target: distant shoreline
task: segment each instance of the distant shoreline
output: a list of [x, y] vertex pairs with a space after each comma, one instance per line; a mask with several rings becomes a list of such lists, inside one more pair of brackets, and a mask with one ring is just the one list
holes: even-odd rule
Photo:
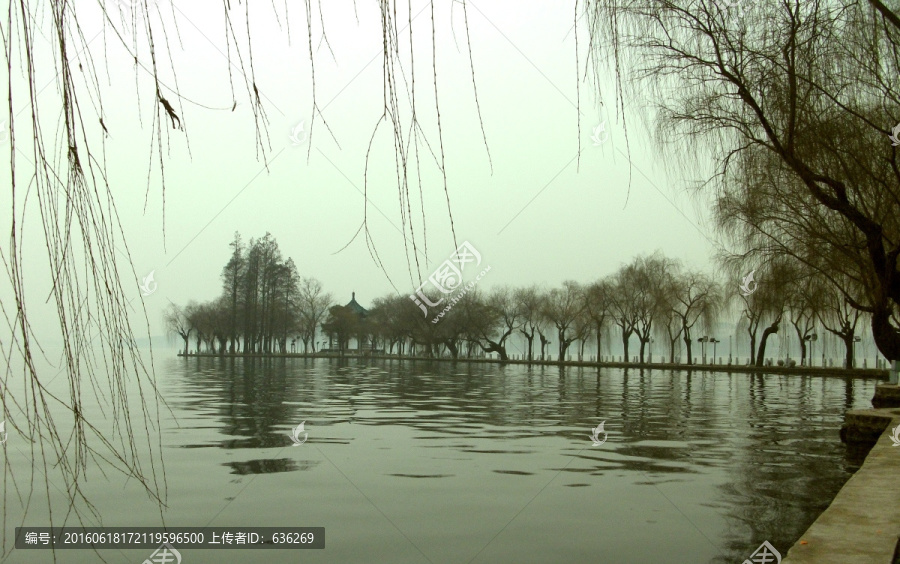
[[604, 367], [666, 370], [759, 373], [814, 375], [823, 376], [852, 376], [887, 380], [889, 370], [870, 368], [856, 368], [846, 369], [841, 367], [771, 366], [762, 367], [733, 364], [699, 364], [643, 363], [576, 361], [509, 360], [505, 361], [489, 358], [461, 358], [384, 355], [369, 355], [321, 353], [191, 353], [185, 356], [182, 352], [178, 352], [177, 357], [216, 358], [256, 358], [277, 359], [298, 358], [311, 359], [380, 360], [426, 362], [460, 362], [498, 364], [600, 368]]

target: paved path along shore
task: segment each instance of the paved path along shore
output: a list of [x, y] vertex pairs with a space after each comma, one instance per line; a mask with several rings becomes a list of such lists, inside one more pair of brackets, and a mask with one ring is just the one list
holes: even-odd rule
[[[342, 357], [338, 354], [270, 353], [229, 353], [223, 354], [203, 352], [199, 353], [191, 352], [186, 357], [231, 358], [316, 358], [354, 360], [383, 360], [407, 362], [465, 362], [516, 365], [579, 367], [604, 367], [658, 370], [684, 370], [781, 374], [796, 374], [826, 376], [847, 376], [884, 379], [888, 376], [888, 369], [858, 368], [846, 369], [841, 367], [771, 366], [760, 367], [742, 364], [697, 364], [641, 363], [580, 361], [574, 360], [570, 361], [512, 360], [502, 361], [498, 359], [484, 358], [415, 357], [391, 355], [357, 355], [349, 354]], [[178, 352], [177, 356], [184, 357], [183, 352]]]

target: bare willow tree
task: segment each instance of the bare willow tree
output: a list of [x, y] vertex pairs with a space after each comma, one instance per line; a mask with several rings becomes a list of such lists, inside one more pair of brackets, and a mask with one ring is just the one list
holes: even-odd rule
[[304, 345], [304, 354], [309, 352], [308, 345], [312, 344], [313, 352], [317, 352], [315, 342], [317, 331], [334, 301], [332, 294], [325, 292], [320, 281], [311, 277], [306, 277], [301, 280], [299, 291], [299, 326], [300, 336]]
[[184, 346], [183, 351], [184, 356], [188, 356], [189, 339], [191, 334], [194, 330], [188, 318], [187, 309], [195, 306], [192, 302], [184, 308], [173, 303], [170, 304], [164, 313], [164, 321], [166, 330], [168, 335], [178, 335], [183, 341]]
[[807, 343], [811, 340], [818, 340], [818, 335], [815, 330], [819, 315], [822, 310], [825, 292], [832, 285], [815, 272], [808, 269], [801, 269], [801, 274], [796, 284], [789, 288], [788, 303], [789, 320], [795, 331], [800, 345], [801, 365], [811, 365], [813, 358], [807, 355]]
[[628, 98], [650, 100], [659, 136], [681, 155], [694, 149], [698, 174], [711, 157], [718, 173], [706, 193], [726, 201], [719, 223], [741, 252], [759, 264], [779, 253], [807, 263], [833, 279], [835, 263], [841, 263], [840, 274], [859, 281], [860, 286], [838, 287], [854, 309], [871, 314], [873, 336], [881, 352], [889, 359], [900, 359], [900, 273], [897, 266], [900, 253], [900, 165], [892, 129], [900, 120], [900, 19], [896, 10], [877, 0], [845, 0], [754, 2], [607, 0], [584, 0], [581, 5], [590, 35], [589, 61], [598, 75], [608, 62], [615, 71], [619, 103]]
[[676, 360], [676, 350], [680, 351], [679, 341], [683, 332], [682, 320], [676, 311], [677, 301], [676, 296], [679, 291], [679, 275], [678, 271], [669, 273], [664, 283], [663, 290], [658, 301], [660, 310], [655, 328], [657, 335], [665, 340], [669, 348], [669, 363], [675, 364]]
[[535, 334], [540, 323], [542, 303], [541, 302], [541, 291], [537, 286], [533, 285], [525, 288], [516, 289], [514, 293], [514, 298], [518, 304], [518, 308], [521, 313], [521, 324], [518, 331], [523, 335], [526, 342], [527, 348], [527, 360], [530, 361], [534, 359], [533, 349]]
[[671, 295], [671, 312], [680, 327], [680, 332], [667, 328], [667, 335], [672, 341], [672, 351], [670, 355], [674, 356], [674, 340], [680, 335], [684, 342], [688, 365], [693, 363], [692, 350], [692, 331], [695, 326], [699, 325], [708, 329], [712, 327], [716, 315], [722, 311], [724, 299], [721, 287], [713, 277], [700, 271], [677, 269], [673, 274], [670, 287]]
[[486, 322], [473, 324], [477, 329], [477, 343], [485, 353], [497, 353], [501, 361], [507, 361], [509, 358], [506, 341], [524, 322], [524, 313], [520, 302], [512, 289], [508, 287], [495, 287], [481, 301], [481, 316]]
[[[730, 286], [734, 288], [729, 297], [737, 301], [744, 317], [743, 324], [749, 334], [751, 357], [756, 366], [763, 366], [768, 339], [779, 332], [788, 308], [792, 289], [803, 280], [794, 264], [784, 258], [772, 260], [753, 272], [757, 281], [755, 286], [744, 286], [745, 290], [736, 291], [739, 286], [736, 282]], [[747, 294], [746, 289], [754, 290]]]
[[553, 288], [548, 292], [542, 311], [542, 317], [557, 330], [558, 346], [558, 362], [563, 362], [567, 351], [570, 345], [579, 338], [576, 328], [576, 322], [585, 307], [581, 286], [575, 281], [564, 281], [561, 288]]
[[611, 310], [612, 306], [612, 294], [614, 290], [613, 283], [609, 278], [603, 278], [592, 283], [584, 289], [584, 295], [585, 313], [593, 325], [593, 331], [596, 341], [597, 360], [600, 361], [600, 357], [602, 348], [603, 335], [607, 327], [612, 316]]
[[626, 363], [630, 362], [629, 347], [631, 337], [635, 332], [639, 322], [641, 312], [639, 306], [640, 302], [637, 288], [633, 284], [624, 268], [616, 272], [611, 279], [612, 287], [609, 295], [611, 316], [614, 322], [618, 327], [622, 337], [624, 359]]
[[639, 362], [643, 363], [645, 359], [646, 345], [650, 343], [654, 328], [654, 322], [662, 320], [666, 301], [665, 290], [669, 288], [668, 279], [671, 273], [678, 265], [675, 261], [664, 256], [658, 251], [650, 256], [638, 256], [622, 269], [623, 282], [633, 289], [632, 300], [637, 322], [635, 328], [639, 341]]
[[844, 362], [845, 368], [853, 368], [855, 364], [855, 344], [857, 336], [857, 327], [864, 314], [857, 309], [853, 308], [836, 286], [828, 285], [823, 288], [818, 317], [824, 328], [842, 341], [845, 348], [845, 358]]

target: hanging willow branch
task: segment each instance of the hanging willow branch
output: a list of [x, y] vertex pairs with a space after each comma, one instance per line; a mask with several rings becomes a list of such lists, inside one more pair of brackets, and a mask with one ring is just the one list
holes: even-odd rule
[[[15, 434], [31, 441], [32, 474], [26, 481], [13, 474], [9, 458], [4, 458], [3, 507], [4, 530], [11, 499], [19, 502], [23, 516], [27, 512], [36, 480], [43, 482], [52, 526], [56, 519], [50, 500], [51, 476], [60, 477], [69, 502], [66, 510], [83, 522], [100, 516], [81, 489], [90, 458], [108, 465], [140, 482], [163, 515], [165, 474], [160, 455], [159, 411], [161, 400], [156, 387], [152, 362], [146, 364], [137, 348], [132, 326], [132, 282], [137, 280], [107, 172], [105, 141], [110, 132], [124, 128], [103, 110], [102, 72], [95, 64], [94, 55], [102, 51], [107, 78], [121, 73], [121, 68], [110, 68], [110, 53], [126, 51], [134, 73], [135, 103], [141, 121], [141, 98], [153, 99], [145, 205], [152, 187], [162, 196], [162, 235], [165, 243], [166, 161], [174, 139], [188, 151], [189, 110], [217, 110], [181, 95], [176, 71], [183, 14], [172, 0], [99, 0], [95, 3], [66, 0], [13, 0], [0, 24], [8, 81], [9, 212], [2, 227], [9, 233], [9, 245], [0, 248], [4, 273], [0, 306], [5, 323], [0, 346], [6, 365], [0, 396], [11, 444], [18, 444]], [[427, 139], [416, 101], [416, 60], [413, 43], [416, 15], [407, 3], [404, 29], [398, 29], [397, 0], [379, 1], [382, 40], [383, 108], [372, 137], [383, 122], [390, 125], [396, 167], [396, 186], [411, 281], [420, 269], [419, 248], [427, 252], [425, 194], [420, 148], [426, 151], [440, 175], [452, 236], [456, 237], [450, 205], [438, 88], [435, 6], [430, 7], [431, 56], [419, 58], [428, 62], [434, 99], [434, 140]], [[249, 102], [254, 122], [257, 156], [268, 166], [270, 147], [264, 90], [254, 68], [249, 1], [222, 0], [222, 27], [233, 112], [240, 96]], [[35, 333], [30, 321], [42, 300], [54, 305], [63, 349], [58, 373], [39, 367], [43, 344], [54, 337]], [[331, 48], [324, 31], [322, 4], [304, 0], [313, 92], [311, 131], [324, 110], [317, 104], [313, 21], [322, 26], [319, 44]], [[105, 409], [114, 431], [108, 436], [84, 416], [86, 386]], [[25, 243], [38, 237], [33, 217], [40, 217], [44, 265], [51, 277], [36, 279], [38, 257], [26, 254]], [[375, 262], [381, 265], [367, 222], [367, 206], [364, 202], [362, 231]], [[268, 4], [289, 37], [291, 28], [286, 2], [282, 12]], [[55, 376], [67, 379], [67, 396], [52, 392]], [[100, 21], [101, 32], [88, 37], [82, 24]], [[365, 159], [364, 189], [372, 189], [367, 177], [371, 143]], [[401, 56], [401, 36], [410, 42], [408, 55]], [[466, 37], [470, 66], [474, 64], [467, 28]], [[142, 322], [150, 332], [146, 312], [141, 306]], [[487, 147], [480, 107], [477, 115]], [[47, 69], [54, 73], [47, 89]], [[137, 436], [147, 434], [146, 445]]]

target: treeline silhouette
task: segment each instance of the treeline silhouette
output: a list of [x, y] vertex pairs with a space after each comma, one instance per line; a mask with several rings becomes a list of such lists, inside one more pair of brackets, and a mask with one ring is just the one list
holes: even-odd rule
[[772, 261], [750, 273], [756, 277], [752, 285], [747, 284], [748, 277], [725, 281], [710, 273], [685, 267], [681, 262], [658, 253], [635, 258], [610, 275], [588, 283], [566, 281], [556, 288], [499, 286], [486, 290], [476, 286], [467, 292], [457, 292], [449, 310], [445, 308], [451, 297], [432, 290], [427, 296], [431, 310], [407, 295], [388, 295], [374, 299], [368, 311], [353, 301], [341, 306], [316, 278], [300, 276], [292, 259], [284, 259], [271, 233], [244, 244], [239, 233], [235, 233], [231, 257], [221, 272], [222, 295], [207, 303], [172, 304], [165, 314], [167, 329], [183, 338], [185, 355], [192, 337], [198, 352], [260, 354], [283, 354], [296, 351], [299, 342], [303, 353], [316, 353], [318, 337], [327, 336], [333, 352], [346, 353], [355, 339], [357, 350], [378, 351], [391, 355], [469, 357], [492, 353], [508, 361], [510, 337], [524, 339], [527, 360], [547, 360], [554, 342], [558, 361], [564, 359], [574, 344], [581, 360], [586, 344], [593, 341], [600, 356], [605, 338], [612, 335], [620, 337], [626, 363], [635, 343], [638, 361], [644, 363], [650, 342], [655, 338], [666, 345], [669, 363], [684, 355], [691, 365], [697, 336], [711, 334], [722, 318], [739, 319], [738, 327], [747, 337], [754, 365], [763, 366], [768, 339], [781, 331], [792, 331], [800, 343], [800, 364], [810, 363], [809, 345], [822, 329], [835, 335], [845, 344], [846, 366], [853, 367], [856, 332], [863, 313], [847, 304], [839, 290], [811, 269], [803, 270], [788, 260]]

